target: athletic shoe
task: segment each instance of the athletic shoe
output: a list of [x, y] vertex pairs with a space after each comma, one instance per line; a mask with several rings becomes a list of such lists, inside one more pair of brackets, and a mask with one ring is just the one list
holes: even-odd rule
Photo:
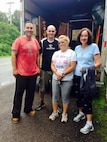
[[49, 119], [53, 121], [59, 116], [58, 113], [54, 113], [54, 111], [49, 117]]
[[58, 113], [62, 113], [62, 110], [60, 106], [58, 104], [58, 110], [57, 108]]
[[62, 114], [62, 117], [61, 122], [67, 122], [68, 120], [68, 115], [66, 114]]
[[38, 111], [44, 108], [45, 108], [45, 103], [43, 102], [39, 102], [41, 103], [38, 103], [37, 107], [34, 109]]
[[93, 125], [89, 125], [87, 122], [86, 124], [82, 129], [81, 127], [80, 132], [83, 134], [87, 134], [91, 131], [94, 131], [94, 129]]
[[84, 119], [85, 119], [85, 115], [80, 113], [75, 117], [74, 117], [73, 121], [76, 122], [78, 122]]

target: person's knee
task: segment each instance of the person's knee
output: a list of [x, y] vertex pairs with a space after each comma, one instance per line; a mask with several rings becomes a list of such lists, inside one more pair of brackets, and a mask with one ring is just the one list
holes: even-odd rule
[[58, 102], [59, 101], [59, 97], [57, 96], [53, 96], [52, 98], [52, 102]]
[[70, 103], [70, 99], [68, 98], [62, 98], [63, 105], [64, 104], [69, 104]]

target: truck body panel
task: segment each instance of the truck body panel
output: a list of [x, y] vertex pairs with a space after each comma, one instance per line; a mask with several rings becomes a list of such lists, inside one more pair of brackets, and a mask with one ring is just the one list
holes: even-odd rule
[[101, 53], [102, 65], [99, 72], [99, 76], [100, 76], [98, 81], [102, 83], [103, 81], [104, 71], [104, 67], [106, 71], [107, 69], [107, 20], [107, 0], [87, 0], [89, 1], [83, 0], [35, 0], [20, 0], [20, 5], [21, 9], [20, 14], [21, 35], [23, 34], [24, 24], [27, 21], [32, 21], [35, 26], [35, 30], [34, 37], [38, 38], [39, 41], [44, 37], [46, 36], [46, 27], [50, 24], [52, 24], [56, 26], [57, 30], [57, 37], [61, 34], [65, 34], [69, 36], [71, 40], [71, 44], [70, 45], [72, 49], [74, 49], [76, 45], [76, 37], [78, 33], [79, 30], [84, 27], [88, 27], [93, 33], [94, 37], [94, 40], [98, 45], [100, 49]]

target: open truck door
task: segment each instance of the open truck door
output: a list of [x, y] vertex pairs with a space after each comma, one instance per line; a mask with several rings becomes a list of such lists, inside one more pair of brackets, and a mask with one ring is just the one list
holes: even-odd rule
[[[52, 24], [56, 26], [57, 30], [57, 37], [61, 34], [65, 34], [69, 36], [71, 41], [70, 46], [73, 50], [75, 48], [76, 44], [76, 39], [78, 32], [81, 28], [86, 27], [90, 29], [93, 33], [94, 37], [94, 42], [96, 42], [97, 43], [99, 47], [101, 52], [102, 64], [101, 68], [98, 72], [99, 76], [98, 82], [100, 82], [100, 84], [103, 84], [104, 70], [106, 64], [107, 50], [107, 13], [107, 0], [88, 0], [90, 1], [82, 0], [65, 0], [61, 1], [55, 0], [20, 0], [21, 14], [20, 20], [21, 24], [21, 34], [23, 34], [24, 23], [29, 20], [33, 22], [33, 24], [37, 25], [38, 32], [35, 32], [36, 35], [33, 36], [38, 37], [38, 41], [39, 40], [46, 36], [46, 27], [50, 24]], [[42, 22], [41, 21], [40, 23], [41, 19], [43, 19]], [[105, 15], [104, 13], [105, 10]]]

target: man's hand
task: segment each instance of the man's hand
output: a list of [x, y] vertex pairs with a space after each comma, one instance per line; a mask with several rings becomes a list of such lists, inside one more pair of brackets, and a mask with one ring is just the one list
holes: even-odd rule
[[18, 72], [16, 68], [14, 71], [13, 69], [13, 75], [15, 78], [18, 74]]

